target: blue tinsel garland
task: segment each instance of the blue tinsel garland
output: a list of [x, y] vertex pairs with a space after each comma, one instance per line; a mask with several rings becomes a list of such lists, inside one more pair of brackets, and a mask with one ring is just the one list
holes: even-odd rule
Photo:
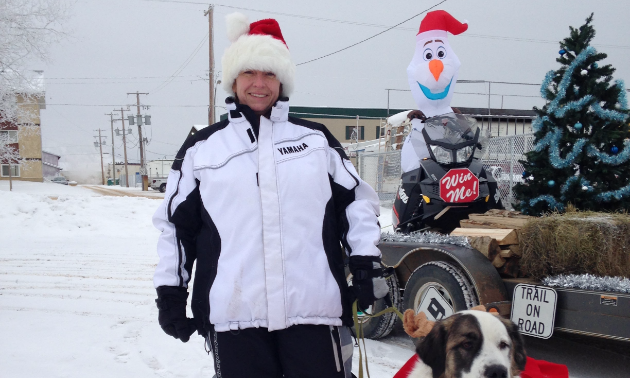
[[626, 185], [626, 186], [614, 191], [604, 192], [601, 193], [596, 196], [596, 200], [602, 201], [604, 202], [608, 202], [614, 199], [620, 200], [624, 197], [630, 195], [630, 184]]
[[562, 136], [562, 130], [558, 129], [546, 133], [548, 134], [544, 137], [534, 146], [534, 150], [538, 152], [542, 151], [547, 146], [549, 146], [549, 158], [552, 165], [557, 169], [565, 168], [574, 163], [573, 161], [582, 150], [587, 143], [587, 139], [583, 138], [577, 140], [574, 145], [570, 153], [563, 160], [560, 156], [559, 142]]
[[560, 101], [564, 99], [566, 95], [567, 88], [570, 83], [573, 72], [577, 67], [581, 64], [590, 56], [596, 53], [596, 51], [593, 47], [589, 46], [578, 55], [574, 60], [567, 68], [560, 83], [556, 97], [550, 104], [548, 108], [548, 112], [555, 112], [559, 105]]
[[545, 121], [549, 121], [549, 117], [547, 116], [542, 116], [544, 117], [537, 116], [537, 118], [533, 121], [532, 126], [533, 130], [536, 132], [540, 130], [543, 126]]
[[593, 112], [601, 119], [611, 120], [620, 122], [624, 122], [629, 115], [613, 110], [608, 110], [604, 109], [597, 103], [593, 103], [590, 107]]
[[569, 102], [562, 107], [557, 109], [554, 113], [555, 117], [561, 118], [565, 116], [566, 112], [572, 110], [579, 111], [593, 99], [593, 95], [585, 95], [581, 100], [573, 101]]
[[587, 152], [589, 157], [595, 157], [599, 159], [604, 163], [609, 165], [616, 166], [620, 165], [630, 160], [630, 140], [626, 139], [624, 142], [624, 146], [623, 150], [619, 153], [615, 155], [610, 155], [606, 153], [600, 151], [592, 145], [588, 145]]
[[555, 75], [555, 71], [552, 70], [548, 72], [543, 80], [540, 91], [542, 97], [546, 99], [547, 95], [546, 91], [550, 85]]
[[542, 195], [530, 200], [529, 203], [530, 207], [534, 207], [537, 203], [543, 201], [548, 203], [550, 208], [552, 209], [556, 209], [559, 211], [564, 211], [564, 204], [561, 203], [556, 200], [553, 196], [549, 195]]
[[586, 186], [590, 188], [589, 191], [591, 191], [593, 187], [590, 187], [590, 182], [583, 177], [581, 176], [573, 176], [566, 181], [565, 184], [562, 185], [561, 190], [562, 195], [561, 198], [562, 200], [566, 200], [566, 193], [571, 185], [576, 181], [579, 181], [580, 186]]
[[621, 109], [627, 110], [628, 108], [628, 104], [626, 91], [625, 84], [623, 80], [619, 79], [615, 81], [616, 85], [620, 88], [620, 92], [618, 98], [618, 102], [620, 105]]

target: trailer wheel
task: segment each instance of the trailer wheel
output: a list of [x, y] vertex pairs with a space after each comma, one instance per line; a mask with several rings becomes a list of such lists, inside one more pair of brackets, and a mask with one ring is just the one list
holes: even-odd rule
[[159, 190], [162, 194], [163, 193], [166, 191], [166, 184], [164, 183], [160, 185]]
[[[374, 339], [379, 339], [388, 335], [393, 329], [398, 319], [397, 315], [393, 312], [386, 313], [377, 318], [370, 318], [365, 316], [359, 309], [358, 314], [358, 321], [362, 323], [362, 327], [365, 338]], [[391, 302], [396, 308], [400, 308], [401, 301], [399, 284], [395, 275], [391, 275], [387, 280], [389, 291], [388, 297], [390, 298]], [[384, 299], [379, 299], [371, 306], [366, 311], [367, 314], [375, 314], [387, 308], [387, 305]], [[348, 273], [347, 278], [348, 285], [351, 286], [351, 279], [352, 275]], [[354, 329], [356, 335], [356, 323]]]
[[477, 305], [478, 301], [474, 288], [464, 273], [452, 264], [441, 261], [437, 261], [424, 264], [417, 268], [411, 275], [406, 285], [403, 298], [403, 309], [413, 309], [416, 314], [422, 310], [430, 320], [439, 320], [449, 316], [455, 312], [468, 309]]

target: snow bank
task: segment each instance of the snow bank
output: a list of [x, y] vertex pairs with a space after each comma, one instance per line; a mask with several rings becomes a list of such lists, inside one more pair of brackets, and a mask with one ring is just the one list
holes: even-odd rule
[[[94, 191], [78, 186], [71, 186], [47, 182], [37, 182], [19, 181], [13, 180], [13, 193], [18, 193], [39, 194], [49, 196], [69, 195], [74, 196], [99, 196]], [[6, 191], [9, 192], [9, 181], [2, 180], [4, 181], [0, 181], [0, 192]]]

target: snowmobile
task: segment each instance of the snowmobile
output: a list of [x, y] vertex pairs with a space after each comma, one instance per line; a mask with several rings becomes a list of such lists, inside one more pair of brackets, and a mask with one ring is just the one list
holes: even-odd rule
[[459, 226], [459, 221], [471, 213], [484, 213], [489, 209], [502, 207], [497, 188], [497, 181], [486, 171], [477, 156], [482, 147], [482, 141], [486, 140], [474, 121], [460, 114], [448, 113], [426, 119], [421, 132], [413, 128], [408, 140], [419, 159], [420, 167], [411, 171], [403, 173], [392, 211], [393, 228], [398, 232], [407, 233], [424, 229], [429, 229], [448, 233]]

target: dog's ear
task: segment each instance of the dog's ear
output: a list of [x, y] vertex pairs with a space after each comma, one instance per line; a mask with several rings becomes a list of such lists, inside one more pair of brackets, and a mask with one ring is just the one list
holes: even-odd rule
[[416, 352], [421, 360], [432, 369], [432, 373], [434, 378], [440, 377], [445, 372], [446, 354], [446, 345], [448, 332], [446, 322], [441, 320], [440, 322], [436, 323], [432, 329], [422, 341], [417, 345]]
[[[505, 325], [509, 335], [512, 341], [513, 351], [513, 361], [515, 366], [513, 366], [513, 375], [515, 376], [525, 369], [526, 361], [527, 358], [522, 335], [520, 333], [517, 325], [511, 321], [506, 319], [502, 319], [503, 324]], [[514, 372], [514, 368], [518, 368], [518, 372]]]

